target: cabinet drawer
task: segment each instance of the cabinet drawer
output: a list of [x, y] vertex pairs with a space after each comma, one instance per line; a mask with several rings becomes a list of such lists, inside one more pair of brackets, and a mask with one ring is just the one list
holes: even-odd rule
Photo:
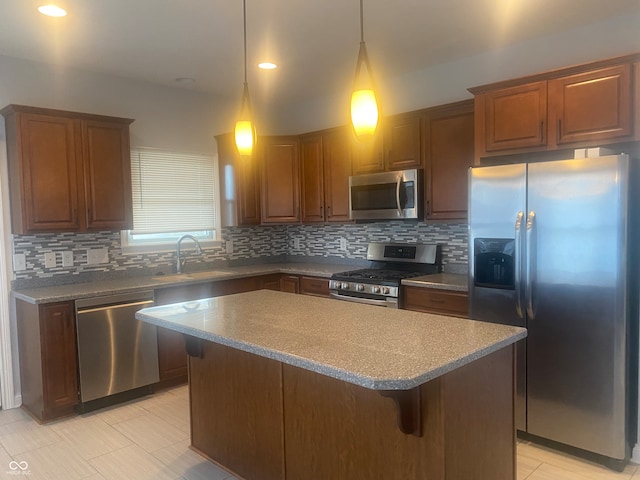
[[432, 313], [466, 317], [468, 316], [468, 295], [463, 292], [456, 292], [426, 288], [416, 287], [403, 287], [405, 295], [405, 309], [410, 310]]
[[314, 295], [318, 296], [329, 297], [329, 283], [328, 279], [324, 278], [314, 277], [309, 277], [301, 276], [300, 279], [300, 293], [307, 295]]

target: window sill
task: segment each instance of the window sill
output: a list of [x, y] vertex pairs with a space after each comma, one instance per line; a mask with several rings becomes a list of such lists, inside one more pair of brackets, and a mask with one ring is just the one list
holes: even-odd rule
[[[141, 245], [122, 245], [122, 255], [131, 255], [145, 253], [155, 253], [176, 252], [176, 244], [175, 243], [164, 243]], [[223, 241], [215, 240], [199, 240], [202, 249], [217, 247], [221, 247], [225, 244]], [[189, 251], [193, 250], [193, 244], [183, 244], [183, 251]]]

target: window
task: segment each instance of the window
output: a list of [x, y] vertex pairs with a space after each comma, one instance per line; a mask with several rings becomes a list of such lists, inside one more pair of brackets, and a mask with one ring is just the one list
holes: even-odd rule
[[131, 150], [133, 214], [133, 230], [122, 231], [122, 245], [124, 253], [144, 251], [172, 250], [181, 235], [189, 233], [205, 244], [219, 240], [217, 157], [198, 154], [171, 152], [154, 149], [137, 147]]

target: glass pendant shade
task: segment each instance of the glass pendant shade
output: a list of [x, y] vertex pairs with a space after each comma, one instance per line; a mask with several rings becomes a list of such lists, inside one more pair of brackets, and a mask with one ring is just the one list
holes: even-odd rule
[[235, 140], [238, 153], [243, 156], [250, 156], [252, 153], [254, 141], [254, 137], [253, 133], [254, 131], [252, 122], [249, 120], [238, 120], [235, 125]]
[[256, 142], [256, 134], [255, 127], [253, 122], [248, 89], [248, 86], [245, 82], [240, 115], [235, 125], [235, 141], [238, 152], [241, 156], [249, 156], [251, 155]]
[[351, 98], [351, 120], [355, 135], [359, 139], [366, 139], [373, 136], [377, 127], [379, 112], [375, 93], [373, 89], [362, 89], [353, 91]]

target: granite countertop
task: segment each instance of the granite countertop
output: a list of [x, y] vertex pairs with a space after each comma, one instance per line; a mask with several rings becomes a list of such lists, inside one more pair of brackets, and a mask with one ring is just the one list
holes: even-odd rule
[[[299, 275], [305, 275], [329, 278], [332, 274], [360, 268], [348, 265], [305, 262], [260, 264], [244, 266], [227, 267], [217, 270], [165, 275], [134, 277], [50, 286], [25, 289], [16, 289], [11, 291], [14, 297], [35, 304], [67, 301], [97, 296], [136, 292], [174, 286], [255, 276], [280, 273]], [[410, 285], [428, 288], [436, 288], [454, 290], [466, 290], [466, 276], [454, 274], [433, 274], [402, 281], [403, 285]], [[461, 279], [464, 278], [464, 288]]]
[[468, 292], [468, 276], [466, 275], [449, 273], [442, 273], [410, 278], [402, 280], [402, 285], [429, 288], [435, 288], [445, 290], [464, 292]]
[[258, 264], [249, 266], [227, 267], [217, 270], [177, 274], [123, 278], [111, 280], [103, 280], [88, 282], [27, 289], [19, 289], [11, 291], [14, 297], [35, 304], [66, 301], [97, 296], [136, 292], [174, 286], [255, 276], [282, 273], [301, 275], [306, 275], [329, 278], [332, 274], [349, 270], [349, 265], [339, 264], [305, 263], [295, 263]]
[[267, 290], [251, 292], [143, 309], [135, 315], [138, 319], [205, 340], [225, 345], [375, 390], [404, 390], [413, 388], [524, 338], [526, 329], [452, 317], [385, 308]]

